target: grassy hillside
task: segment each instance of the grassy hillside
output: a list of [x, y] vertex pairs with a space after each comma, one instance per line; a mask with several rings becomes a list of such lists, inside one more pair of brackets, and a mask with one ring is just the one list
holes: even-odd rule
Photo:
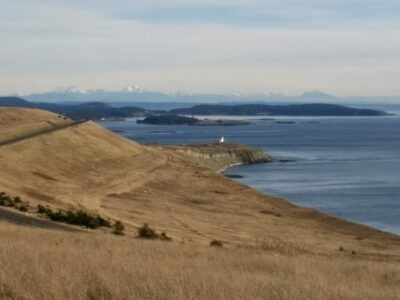
[[[127, 226], [125, 237], [115, 237], [100, 230], [83, 234], [26, 228], [0, 222], [0, 298], [23, 299], [106, 299], [137, 298], [164, 299], [208, 299], [212, 298], [241, 299], [248, 298], [261, 299], [270, 294], [270, 299], [351, 299], [395, 299], [399, 291], [400, 237], [334, 218], [311, 209], [298, 207], [278, 198], [266, 196], [248, 187], [233, 181], [204, 166], [199, 160], [170, 149], [143, 146], [123, 138], [90, 121], [54, 132], [0, 147], [0, 189], [12, 196], [19, 196], [33, 206], [37, 204], [49, 205], [53, 208], [78, 208], [123, 222]], [[0, 120], [7, 120], [7, 133], [12, 136], [15, 129], [47, 118], [58, 120], [56, 115], [35, 111], [0, 109]], [[172, 242], [141, 241], [133, 238], [143, 223], [148, 223], [159, 232], [164, 231], [172, 238]], [[208, 248], [211, 240], [222, 240], [223, 248]]]
[[66, 208], [71, 206], [97, 212], [110, 218], [122, 220], [127, 226], [128, 236], [146, 221], [158, 230], [164, 230], [176, 240], [207, 244], [214, 239], [223, 240], [227, 245], [244, 244], [255, 245], [266, 239], [303, 251], [317, 253], [335, 253], [340, 246], [353, 249], [361, 255], [394, 255], [399, 253], [400, 240], [396, 235], [387, 234], [365, 227], [336, 219], [310, 209], [294, 206], [283, 200], [267, 196], [215, 173], [215, 171], [199, 165], [198, 161], [176, 152], [143, 146], [123, 138], [89, 121], [80, 125], [10, 145], [0, 147], [0, 185], [4, 191], [13, 196], [19, 196], [33, 204], [48, 204], [53, 207]]
[[7, 130], [12, 128], [14, 129], [20, 126], [31, 126], [38, 123], [57, 124], [63, 124], [70, 121], [59, 115], [46, 111], [35, 109], [16, 108], [10, 107], [6, 108], [0, 108], [0, 129], [2, 134]]
[[308, 254], [290, 255], [271, 249], [266, 245], [255, 248], [240, 248], [230, 249], [205, 247], [173, 242], [144, 241], [99, 234], [72, 234], [33, 229], [0, 223], [0, 266], [0, 299], [72, 299], [76, 300], [87, 299], [231, 299], [294, 299], [298, 300], [345, 299], [398, 299], [400, 292], [400, 264], [366, 260], [340, 253], [333, 256], [323, 256]]
[[28, 136], [31, 134], [39, 133], [62, 127], [73, 123], [73, 121], [60, 115], [55, 115], [44, 111], [24, 109], [6, 108], [8, 109], [0, 109], [0, 145], [9, 141]]

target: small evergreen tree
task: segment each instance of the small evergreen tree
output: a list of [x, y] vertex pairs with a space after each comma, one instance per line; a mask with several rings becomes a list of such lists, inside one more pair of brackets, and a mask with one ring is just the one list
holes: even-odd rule
[[121, 221], [116, 221], [113, 227], [114, 227], [113, 233], [117, 235], [124, 235], [125, 226], [124, 225]]
[[148, 224], [149, 223], [144, 223], [143, 226], [138, 229], [138, 236], [139, 238], [150, 239], [155, 239], [159, 238], [159, 236], [154, 229], [151, 228]]

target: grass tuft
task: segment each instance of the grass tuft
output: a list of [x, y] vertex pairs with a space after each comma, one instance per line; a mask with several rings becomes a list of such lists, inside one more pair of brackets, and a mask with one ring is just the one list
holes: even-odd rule
[[153, 240], [157, 239], [165, 241], [170, 241], [173, 239], [169, 237], [168, 237], [166, 233], [164, 232], [163, 232], [160, 234], [158, 234], [155, 230], [150, 227], [148, 223], [144, 223], [142, 227], [138, 228], [138, 238], [147, 239], [153, 239]]
[[219, 240], [212, 240], [209, 245], [213, 247], [223, 247], [223, 242]]

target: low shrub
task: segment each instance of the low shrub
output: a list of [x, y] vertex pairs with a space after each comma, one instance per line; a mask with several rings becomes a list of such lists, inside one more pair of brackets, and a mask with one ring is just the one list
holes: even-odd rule
[[[41, 214], [53, 221], [61, 222], [73, 225], [80, 225], [85, 226], [88, 228], [95, 229], [99, 227], [112, 227], [110, 221], [98, 215], [91, 214], [81, 210], [73, 211], [75, 210], [63, 211], [64, 210], [53, 211], [50, 207], [41, 205], [37, 205], [37, 213]], [[0, 206], [14, 207], [22, 212], [26, 212], [30, 210], [29, 202], [25, 202], [18, 196], [13, 198], [4, 192], [0, 192]], [[124, 226], [120, 221], [120, 225], [118, 225], [118, 231], [115, 227], [114, 229], [121, 233], [119, 234], [123, 233]]]
[[14, 203], [22, 203], [22, 201], [20, 197], [18, 196], [16, 197], [14, 197]]
[[20, 210], [25, 212], [29, 210], [29, 202], [23, 202], [19, 196], [13, 198], [4, 192], [0, 192], [0, 206], [13, 207], [16, 209]]
[[29, 208], [29, 205], [26, 203], [24, 203], [20, 205], [19, 204], [18, 209], [22, 212], [28, 212]]
[[223, 242], [219, 240], [212, 240], [209, 245], [215, 247], [223, 247]]
[[0, 192], [0, 206], [4, 206], [11, 207], [15, 206], [15, 203], [13, 199], [8, 195], [4, 192]]
[[99, 224], [99, 226], [103, 227], [107, 227], [111, 228], [112, 227], [110, 221], [106, 219], [105, 219], [99, 215], [95, 216], [97, 217], [97, 220]]
[[168, 237], [166, 233], [164, 232], [163, 232], [160, 234], [159, 234], [146, 223], [144, 223], [143, 226], [138, 229], [138, 238], [149, 239], [159, 239], [165, 241], [170, 241], [173, 239], [169, 237]]
[[117, 235], [124, 235], [125, 226], [124, 225], [121, 221], [116, 221], [113, 227], [114, 227], [113, 233]]
[[167, 236], [166, 232], [163, 231], [160, 235], [160, 239], [163, 240], [167, 241], [171, 241], [172, 239], [171, 237]]
[[93, 215], [86, 212], [82, 210], [74, 211], [73, 210], [67, 211], [60, 210], [54, 211], [48, 207], [43, 206], [38, 204], [37, 208], [38, 213], [42, 214], [49, 218], [51, 221], [61, 222], [73, 225], [79, 225], [84, 226], [91, 229], [95, 229], [99, 227], [112, 227], [109, 221], [105, 219], [98, 215]]
[[37, 205], [37, 212], [40, 214], [47, 214], [52, 212], [52, 211], [48, 206], [46, 207], [41, 205]]
[[146, 223], [144, 223], [143, 226], [138, 229], [138, 236], [139, 238], [150, 239], [155, 239], [159, 238], [159, 236], [154, 229], [153, 229]]

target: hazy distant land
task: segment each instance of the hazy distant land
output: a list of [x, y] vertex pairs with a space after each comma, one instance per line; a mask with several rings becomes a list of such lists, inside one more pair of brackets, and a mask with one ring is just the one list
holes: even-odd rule
[[[196, 105], [192, 107], [176, 109], [169, 111], [152, 109], [153, 110], [132, 106], [118, 107], [114, 107], [107, 103], [97, 102], [64, 104], [44, 102], [30, 102], [17, 97], [0, 97], [0, 106], [6, 107], [10, 106], [14, 107], [33, 108], [43, 109], [75, 119], [90, 119], [94, 120], [105, 119], [116, 119], [134, 117], [142, 117], [166, 115], [245, 115], [253, 116], [255, 115], [272, 116], [278, 116], [282, 115], [291, 116], [385, 116], [389, 114], [381, 110], [353, 108], [341, 105], [320, 103], [314, 104], [300, 104], [278, 105], [256, 104], [226, 105]], [[192, 124], [203, 125], [210, 125], [205, 122], [191, 120]], [[188, 119], [186, 120], [175, 118], [176, 122], [190, 123]], [[170, 117], [162, 117], [158, 121], [154, 119], [154, 123], [163, 119], [172, 118]], [[236, 125], [232, 123], [224, 125]]]
[[324, 104], [318, 103], [316, 104], [302, 104], [280, 105], [254, 104], [230, 105], [198, 105], [190, 108], [176, 109], [171, 111], [172, 113], [179, 114], [202, 115], [247, 115], [252, 116], [257, 115], [280, 116], [384, 116], [389, 114], [378, 110], [353, 108], [341, 105], [331, 104]]
[[142, 120], [137, 120], [137, 124], [138, 123], [157, 125], [181, 125], [202, 126], [233, 126], [246, 125], [251, 124], [247, 121], [243, 120], [215, 119], [197, 119], [199, 118], [181, 116], [174, 114], [166, 114], [160, 115], [149, 116]]
[[[0, 273], [0, 298], [19, 299], [28, 294], [28, 299], [130, 299], [177, 299], [260, 299], [270, 292], [274, 299], [352, 299], [356, 295], [364, 299], [394, 299], [399, 293], [398, 279], [400, 238], [395, 235], [333, 217], [315, 210], [294, 205], [282, 199], [266, 195], [215, 172], [232, 164], [257, 161], [268, 161], [268, 156], [254, 149], [247, 150], [245, 146], [224, 145], [184, 147], [178, 146], [143, 145], [122, 137], [91, 121], [76, 122], [56, 114], [35, 109], [0, 108], [1, 140], [4, 144], [0, 148], [1, 190], [11, 197], [14, 207], [3, 207], [2, 212], [12, 211], [13, 222], [2, 219], [0, 223], [0, 264], [5, 266]], [[113, 235], [117, 227], [89, 230], [74, 225], [85, 232], [68, 232], [48, 225], [45, 230], [21, 223], [16, 214], [40, 221], [39, 207], [43, 209], [71, 211], [56, 214], [76, 220], [71, 208], [93, 214], [115, 224], [119, 221], [125, 225], [125, 235]], [[149, 223], [152, 229], [169, 237], [168, 241], [158, 239], [145, 241], [140, 233], [144, 223]], [[21, 273], [21, 261], [26, 262]]]

